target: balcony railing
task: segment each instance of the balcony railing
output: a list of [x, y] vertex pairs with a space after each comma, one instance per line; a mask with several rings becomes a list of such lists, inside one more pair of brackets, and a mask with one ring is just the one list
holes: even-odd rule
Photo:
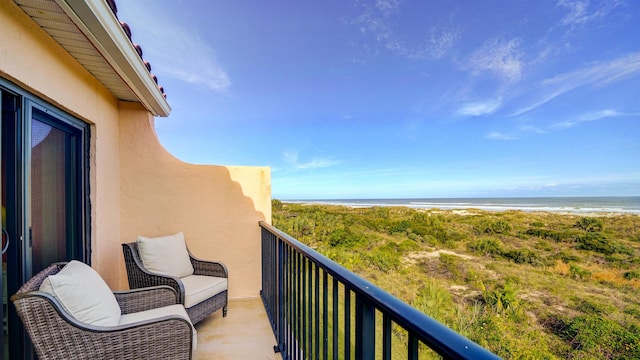
[[261, 221], [262, 235], [262, 288], [261, 295], [278, 344], [273, 350], [281, 352], [283, 359], [390, 359], [400, 353], [402, 358], [417, 359], [420, 353], [434, 352], [445, 358], [458, 359], [499, 359], [496, 355], [358, 276], [281, 231]]

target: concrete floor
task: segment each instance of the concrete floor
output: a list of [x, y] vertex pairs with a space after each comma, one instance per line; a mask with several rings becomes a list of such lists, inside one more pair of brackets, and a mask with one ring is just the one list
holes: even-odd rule
[[282, 360], [281, 354], [275, 354], [273, 348], [276, 342], [261, 299], [258, 297], [245, 299], [234, 299], [229, 301], [227, 317], [222, 317], [222, 312], [218, 311], [196, 325], [198, 343], [194, 360], [233, 359], [254, 359], [258, 360], [265, 359]]

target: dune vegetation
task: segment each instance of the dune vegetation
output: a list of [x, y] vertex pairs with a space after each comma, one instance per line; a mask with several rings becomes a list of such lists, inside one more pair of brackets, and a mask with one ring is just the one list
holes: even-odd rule
[[338, 206], [293, 204], [273, 200], [273, 224], [278, 228], [500, 356], [509, 359], [640, 359], [640, 215], [614, 215], [602, 216], [511, 211], [489, 212], [478, 210], [423, 210], [400, 207], [353, 208]]

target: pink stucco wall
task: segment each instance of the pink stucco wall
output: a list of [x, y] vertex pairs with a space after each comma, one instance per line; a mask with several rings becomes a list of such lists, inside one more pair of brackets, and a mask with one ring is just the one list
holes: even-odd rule
[[184, 232], [188, 247], [197, 257], [224, 262], [230, 271], [229, 290], [231, 297], [257, 296], [260, 288], [260, 235], [259, 220], [270, 220], [270, 173], [267, 167], [237, 167], [193, 165], [182, 162], [164, 150], [158, 141], [153, 128], [153, 118], [136, 104], [121, 104], [120, 144], [121, 178], [121, 228], [122, 240], [127, 242], [134, 241], [138, 235], [150, 237]]

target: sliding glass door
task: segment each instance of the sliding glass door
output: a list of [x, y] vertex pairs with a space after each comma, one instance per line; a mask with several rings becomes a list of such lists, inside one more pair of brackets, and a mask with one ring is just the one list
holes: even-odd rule
[[22, 359], [31, 357], [31, 350], [17, 315], [8, 302], [11, 295], [33, 275], [54, 262], [76, 259], [89, 262], [88, 207], [88, 150], [88, 127], [83, 123], [49, 106], [19, 89], [4, 87], [0, 80], [2, 116], [1, 136], [2, 202], [3, 249], [2, 262], [3, 276], [0, 290], [3, 296], [3, 354], [5, 359]]
[[30, 223], [31, 239], [30, 264], [31, 274], [35, 274], [52, 263], [72, 259], [83, 259], [84, 248], [80, 236], [83, 227], [82, 222], [80, 197], [81, 179], [78, 167], [79, 163], [81, 131], [59, 122], [59, 120], [38, 110], [32, 112], [30, 144]]

